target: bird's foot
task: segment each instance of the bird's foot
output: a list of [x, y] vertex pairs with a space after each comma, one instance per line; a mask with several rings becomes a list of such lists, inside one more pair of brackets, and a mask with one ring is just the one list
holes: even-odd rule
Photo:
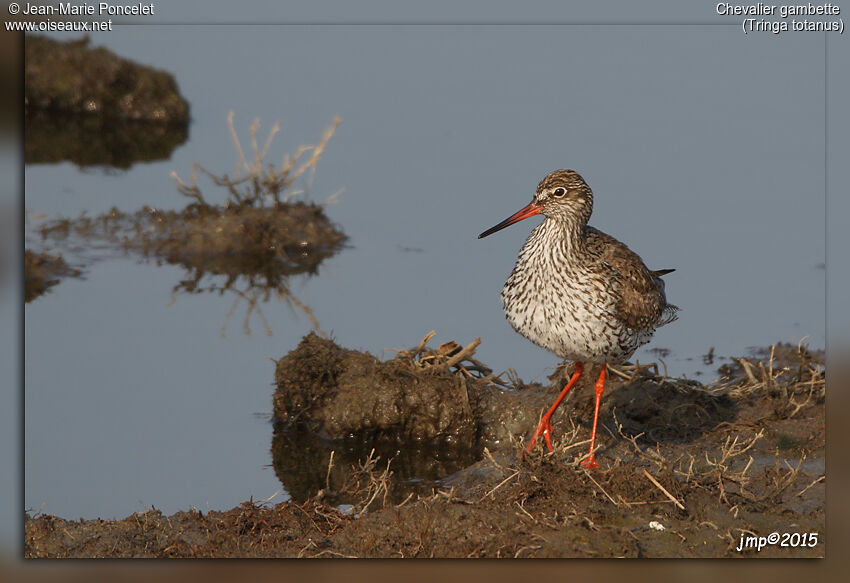
[[551, 453], [553, 450], [551, 443], [551, 436], [553, 429], [548, 417], [544, 416], [541, 420], [526, 449], [529, 454], [535, 447], [538, 437], [542, 436], [544, 438], [548, 452]]
[[580, 463], [580, 467], [586, 469], [590, 469], [597, 468], [599, 465], [593, 453], [592, 453]]

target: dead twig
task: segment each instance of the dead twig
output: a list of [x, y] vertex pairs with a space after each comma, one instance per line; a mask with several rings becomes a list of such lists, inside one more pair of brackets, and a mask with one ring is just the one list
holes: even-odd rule
[[809, 489], [818, 483], [824, 480], [826, 475], [822, 475], [816, 479], [798, 493], [797, 492], [796, 496], [800, 497]]
[[680, 509], [685, 510], [685, 507], [665, 488], [645, 469], [642, 470], [644, 474], [655, 486]]
[[479, 502], [483, 501], [487, 496], [491, 496], [491, 499], [496, 499], [491, 495], [506, 483], [519, 475], [519, 470], [515, 470], [512, 474], [503, 480], [498, 484], [482, 496], [478, 501]]
[[448, 369], [454, 366], [473, 354], [474, 354], [477, 347], [481, 342], [481, 338], [479, 337], [470, 343], [459, 352], [440, 365], [435, 366], [436, 369]]
[[611, 497], [605, 490], [593, 477], [587, 470], [584, 470], [584, 473], [615, 506], [621, 505]]

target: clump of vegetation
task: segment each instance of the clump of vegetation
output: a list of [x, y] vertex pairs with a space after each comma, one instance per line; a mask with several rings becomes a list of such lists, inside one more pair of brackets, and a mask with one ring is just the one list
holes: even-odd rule
[[[321, 204], [307, 201], [294, 187], [296, 180], [313, 171], [340, 121], [336, 118], [317, 145], [300, 146], [292, 156], [285, 156], [281, 165], [266, 164], [265, 160], [280, 124], [275, 124], [262, 148], [257, 145], [259, 123], [256, 119], [251, 127], [252, 159], [247, 161], [233, 123], [233, 112], [229, 112], [228, 123], [238, 157], [236, 173], [216, 175], [195, 162], [189, 185], [172, 172], [179, 193], [192, 199], [182, 210], [163, 210], [145, 207], [134, 213], [126, 213], [114, 208], [108, 213], [92, 218], [82, 215], [76, 219], [62, 219], [46, 223], [41, 230], [43, 238], [63, 239], [72, 234], [88, 239], [95, 239], [169, 263], [183, 266], [188, 272], [173, 289], [174, 293], [234, 293], [237, 299], [227, 316], [228, 320], [239, 302], [246, 301], [248, 306], [243, 327], [249, 334], [251, 316], [257, 313], [269, 335], [271, 330], [258, 305], [273, 295], [304, 312], [317, 330], [318, 323], [309, 307], [297, 299], [289, 289], [289, 277], [296, 274], [316, 274], [320, 263], [340, 250], [346, 240], [345, 234], [328, 219], [323, 209], [337, 199], [338, 192]], [[221, 205], [209, 203], [197, 182], [198, 171], [208, 176], [215, 186], [226, 188], [227, 200]]]
[[[252, 157], [248, 161], [234, 126], [234, 111], [228, 113], [228, 126], [238, 157], [233, 176], [215, 174], [197, 163], [193, 164], [191, 179], [187, 185], [173, 170], [171, 176], [176, 182], [180, 193], [195, 200], [200, 207], [210, 207], [197, 184], [197, 175], [199, 171], [211, 179], [214, 184], [227, 189], [228, 197], [225, 208], [264, 207], [268, 202], [277, 208], [291, 202], [302, 193], [293, 188], [296, 181], [308, 171], [315, 171], [316, 165], [340, 122], [336, 117], [316, 145], [300, 145], [292, 155], [285, 155], [280, 165], [267, 164], [265, 160], [275, 136], [280, 130], [280, 123], [276, 122], [269, 133], [262, 148], [258, 144], [259, 119], [255, 119], [250, 127], [250, 133]], [[337, 199], [339, 192], [326, 199], [324, 207]]]
[[826, 385], [824, 358], [823, 351], [813, 352], [802, 341], [796, 345], [784, 343], [772, 344], [769, 349], [761, 352], [762, 359], [742, 358], [735, 358], [732, 364], [721, 367], [721, 378], [709, 387], [712, 392], [725, 394], [744, 400], [766, 399], [773, 405], [775, 418], [792, 418], [811, 407], [824, 402]]

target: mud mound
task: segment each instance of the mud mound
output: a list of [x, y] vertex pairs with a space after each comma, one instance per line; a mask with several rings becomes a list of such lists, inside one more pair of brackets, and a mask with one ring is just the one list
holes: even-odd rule
[[601, 407], [601, 415], [610, 415], [614, 423], [610, 426], [620, 423], [623, 432], [629, 435], [645, 434], [649, 442], [689, 442], [723, 422], [734, 418], [736, 407], [733, 401], [726, 395], [711, 394], [695, 381], [654, 377], [643, 377], [629, 382], [607, 396]]
[[475, 385], [444, 369], [417, 369], [411, 360], [404, 357], [382, 362], [370, 354], [341, 348], [332, 341], [312, 333], [305, 337], [296, 349], [277, 362], [275, 378], [274, 418], [285, 425], [302, 427], [332, 439], [339, 439], [353, 435], [368, 439], [429, 440], [475, 442], [477, 430], [473, 408], [477, 407], [477, 391], [469, 392]]
[[305, 337], [297, 348], [278, 361], [275, 375], [273, 461], [276, 473], [295, 501], [303, 501], [321, 491], [326, 500], [348, 504], [359, 496], [363, 460], [378, 456], [388, 467], [387, 499], [398, 502], [412, 495], [425, 495], [440, 487], [443, 479], [479, 461], [484, 447], [500, 449], [510, 445], [512, 432], [524, 433], [534, 422], [549, 396], [537, 386], [523, 391], [501, 389], [506, 382], [473, 357], [479, 338], [464, 347], [455, 342], [446, 342], [435, 349], [427, 346], [433, 331], [414, 348], [399, 351], [396, 358], [383, 362], [368, 353], [346, 349], [313, 333]]
[[27, 111], [38, 110], [100, 116], [114, 118], [186, 124], [189, 119], [189, 105], [180, 95], [173, 75], [120, 58], [105, 48], [90, 49], [87, 36], [81, 41], [61, 42], [39, 36], [27, 35], [25, 53], [25, 106]]
[[[174, 286], [173, 294], [232, 293], [236, 302], [247, 305], [243, 326], [246, 335], [251, 333], [250, 320], [256, 314], [270, 335], [271, 329], [263, 316], [260, 305], [274, 296], [305, 313], [317, 329], [318, 323], [310, 308], [290, 292], [289, 277], [296, 275], [316, 275], [322, 262], [342, 249], [347, 238], [328, 218], [319, 204], [292, 202], [263, 207], [231, 205], [216, 206], [193, 203], [181, 210], [162, 211], [147, 207], [133, 213], [124, 213], [116, 209], [99, 216], [54, 220], [41, 226], [42, 239], [62, 243], [72, 237], [138, 253], [143, 256], [183, 267], [186, 273]], [[225, 319], [222, 335], [230, 318], [231, 311]]]
[[[284, 503], [271, 508], [252, 502], [245, 502], [236, 508], [225, 512], [210, 511], [206, 515], [195, 509], [165, 517], [159, 510], [139, 512], [119, 521], [68, 521], [48, 515], [26, 519], [28, 527], [25, 543], [33, 558], [78, 556], [97, 557], [160, 557], [258, 557], [279, 556], [275, 549], [281, 545], [290, 547], [292, 557], [300, 555], [296, 545], [315, 554], [318, 547], [310, 538], [322, 544], [341, 524], [351, 519], [337, 510], [316, 504], [299, 505]], [[65, 553], [48, 552], [44, 545], [57, 539], [68, 547]]]

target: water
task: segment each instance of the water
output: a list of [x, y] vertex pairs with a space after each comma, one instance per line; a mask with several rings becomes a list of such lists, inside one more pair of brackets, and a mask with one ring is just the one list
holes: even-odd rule
[[[113, 206], [132, 213], [143, 205], [178, 209], [187, 201], [176, 194], [169, 171], [187, 177], [194, 160], [222, 173], [231, 171], [235, 157], [224, 120], [233, 108], [243, 141], [252, 117], [262, 118], [261, 136], [278, 119], [284, 127], [272, 150], [273, 161], [302, 143], [315, 143], [335, 115], [343, 119], [312, 180], [301, 185], [319, 202], [343, 187], [340, 202], [326, 210], [350, 238], [350, 247], [320, 265], [318, 276], [294, 276], [291, 289], [341, 345], [387, 356], [436, 329], [435, 342], [483, 340], [476, 357], [499, 370], [513, 367], [525, 381], [544, 380], [558, 360], [513, 332], [501, 313], [499, 291], [535, 218], [480, 241], [476, 235], [528, 203], [538, 180], [553, 168], [570, 167], [582, 174], [596, 194], [592, 225], [626, 242], [654, 269], [677, 267], [666, 279], [669, 300], [683, 308], [678, 321], [662, 329], [637, 358], [654, 361], [653, 346], [671, 349], [665, 360], [670, 373], [711, 379], [701, 354], [737, 355], [779, 340], [824, 346], [824, 259], [823, 72], [821, 35], [743, 35], [737, 27], [382, 26], [190, 27], [125, 27], [92, 39], [122, 56], [172, 72], [193, 109], [189, 140], [168, 161], [133, 165], [128, 171], [81, 170], [69, 163], [27, 166], [25, 175], [31, 249], [41, 246], [33, 232], [39, 218], [103, 213]], [[162, 510], [228, 508], [250, 497], [266, 498], [282, 488], [270, 467], [271, 426], [262, 414], [270, 413], [274, 363], [312, 329], [308, 317], [274, 301], [261, 305], [273, 336], [254, 318], [249, 336], [242, 330], [243, 303], [227, 322], [233, 295], [171, 296], [183, 270], [111, 252], [62, 252], [85, 269], [85, 279], [69, 279], [25, 308], [25, 507], [71, 518], [119, 517], [153, 506]]]

